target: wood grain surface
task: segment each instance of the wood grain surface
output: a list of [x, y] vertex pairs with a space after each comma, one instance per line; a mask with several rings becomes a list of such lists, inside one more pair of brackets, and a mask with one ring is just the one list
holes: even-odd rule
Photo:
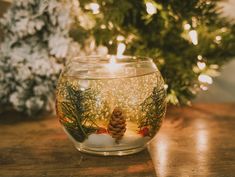
[[80, 153], [74, 148], [72, 143], [67, 138], [55, 117], [46, 117], [42, 119], [34, 120], [22, 120], [22, 115], [12, 113], [2, 114], [0, 117], [0, 177], [37, 177], [41, 176], [48, 177], [83, 177], [94, 176], [103, 177], [107, 176], [118, 177], [126, 177], [130, 176], [137, 177], [181, 177], [190, 176], [231, 177], [235, 176], [235, 104], [197, 104], [191, 107], [179, 108], [170, 108], [161, 130], [146, 150], [134, 155], [119, 157], [108, 157], [94, 156]]

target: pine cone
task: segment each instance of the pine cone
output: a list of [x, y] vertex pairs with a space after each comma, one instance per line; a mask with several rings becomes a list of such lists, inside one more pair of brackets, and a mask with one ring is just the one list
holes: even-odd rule
[[112, 113], [108, 127], [108, 131], [111, 136], [116, 139], [116, 143], [119, 143], [119, 141], [123, 136], [126, 130], [126, 119], [121, 108], [116, 107], [113, 111], [113, 113]]

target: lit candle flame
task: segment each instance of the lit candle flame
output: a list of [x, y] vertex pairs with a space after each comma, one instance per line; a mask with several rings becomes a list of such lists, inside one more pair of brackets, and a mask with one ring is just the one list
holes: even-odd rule
[[117, 59], [121, 59], [123, 58], [123, 54], [126, 48], [126, 45], [123, 43], [119, 43], [117, 49], [117, 55], [112, 55], [110, 59], [108, 64], [106, 66], [108, 70], [109, 70], [111, 74], [117, 73], [119, 69], [120, 70], [121, 68], [121, 64], [120, 66], [117, 62]]
[[126, 45], [123, 43], [119, 43], [117, 49], [117, 58], [120, 58], [118, 59], [123, 58], [123, 54], [126, 48]]
[[109, 63], [106, 65], [107, 69], [111, 72], [109, 73], [114, 73], [118, 71], [119, 70], [121, 66], [117, 64], [116, 58], [117, 57], [113, 55], [114, 56], [111, 56]]

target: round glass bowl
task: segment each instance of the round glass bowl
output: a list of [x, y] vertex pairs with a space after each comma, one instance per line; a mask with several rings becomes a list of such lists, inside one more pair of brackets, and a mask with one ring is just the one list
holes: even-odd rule
[[140, 57], [124, 56], [120, 59], [115, 56], [97, 57], [87, 57], [75, 58], [68, 62], [58, 81], [56, 97], [56, 107], [57, 115], [65, 131], [69, 137], [74, 143], [76, 147], [79, 151], [95, 154], [106, 155], [126, 155], [138, 152], [144, 149], [149, 141], [155, 136], [161, 125], [166, 109], [166, 94], [164, 88], [164, 81], [158, 69], [151, 59]]

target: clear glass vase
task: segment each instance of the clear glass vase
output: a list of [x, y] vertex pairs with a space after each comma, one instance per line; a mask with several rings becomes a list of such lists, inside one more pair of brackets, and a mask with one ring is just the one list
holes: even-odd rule
[[149, 141], [155, 136], [161, 125], [166, 111], [166, 94], [164, 88], [164, 81], [158, 69], [151, 59], [140, 57], [124, 56], [118, 59], [116, 56], [94, 57], [85, 57], [75, 58], [67, 63], [63, 72], [62, 72], [58, 82], [56, 97], [56, 109], [59, 120], [68, 136], [74, 143], [76, 147], [79, 151], [95, 154], [106, 155], [126, 155], [138, 152], [144, 149]]

